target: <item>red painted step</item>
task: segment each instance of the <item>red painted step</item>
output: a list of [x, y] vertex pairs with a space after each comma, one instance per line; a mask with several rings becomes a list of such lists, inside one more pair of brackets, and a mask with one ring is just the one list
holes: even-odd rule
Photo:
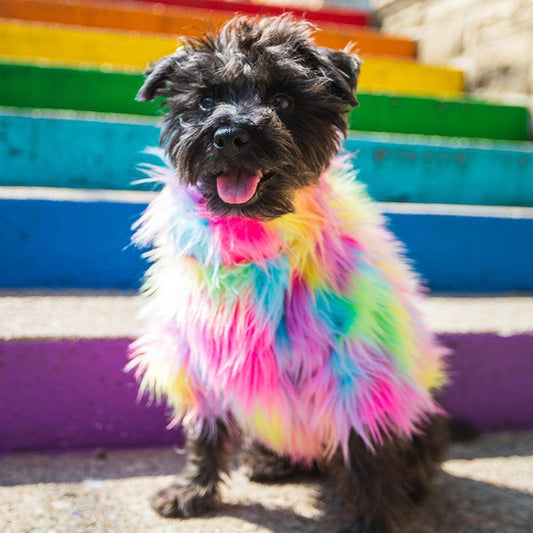
[[290, 12], [309, 21], [320, 23], [329, 23], [358, 26], [367, 26], [371, 23], [369, 13], [361, 10], [349, 10], [336, 8], [318, 9], [304, 9], [293, 7], [286, 7], [267, 5], [253, 4], [244, 2], [207, 0], [141, 0], [144, 2], [164, 4], [199, 9], [206, 9], [214, 11], [232, 11], [237, 13], [255, 15], [278, 15], [286, 12]]

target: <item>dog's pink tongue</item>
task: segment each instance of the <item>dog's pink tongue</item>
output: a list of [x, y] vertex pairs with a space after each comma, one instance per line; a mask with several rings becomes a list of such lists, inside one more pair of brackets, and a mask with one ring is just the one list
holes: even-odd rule
[[246, 202], [252, 198], [256, 191], [261, 177], [260, 171], [252, 172], [241, 170], [236, 170], [217, 176], [217, 188], [218, 194], [223, 201], [230, 204], [241, 204]]

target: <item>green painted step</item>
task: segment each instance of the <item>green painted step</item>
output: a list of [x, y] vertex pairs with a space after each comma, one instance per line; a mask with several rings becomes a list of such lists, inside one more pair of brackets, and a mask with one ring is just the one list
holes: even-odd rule
[[62, 109], [147, 115], [156, 115], [157, 106], [154, 102], [144, 103], [136, 102], [134, 98], [142, 83], [142, 75], [109, 70], [80, 69], [17, 64], [13, 63], [0, 63], [0, 105], [27, 108]]
[[[529, 132], [529, 114], [525, 107], [500, 105], [466, 99], [462, 100], [440, 99], [360, 93], [358, 97], [361, 105], [352, 111], [350, 118], [350, 128], [354, 130], [510, 140], [527, 140]], [[157, 114], [157, 105], [153, 103], [139, 103], [133, 99], [142, 82], [142, 75], [135, 73], [26, 65], [0, 62], [0, 105], [27, 108], [64, 109], [145, 115], [151, 116]]]
[[358, 95], [360, 106], [351, 112], [349, 121], [350, 129], [355, 130], [396, 133], [417, 134], [507, 140], [527, 140], [529, 136], [529, 113], [527, 108], [519, 106], [500, 105], [471, 99], [460, 100], [388, 95], [363, 93]]

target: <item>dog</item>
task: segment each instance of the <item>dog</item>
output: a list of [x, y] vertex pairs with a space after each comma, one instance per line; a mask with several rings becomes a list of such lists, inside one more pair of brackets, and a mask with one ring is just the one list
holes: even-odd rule
[[165, 186], [135, 225], [135, 243], [147, 248], [151, 264], [144, 284], [146, 332], [132, 345], [129, 368], [137, 370], [141, 394], [147, 391], [158, 399], [165, 397], [172, 411], [172, 425], [182, 424], [187, 434], [188, 462], [182, 478], [154, 496], [151, 506], [164, 517], [198, 516], [216, 505], [222, 475], [227, 473], [232, 456], [244, 442], [244, 461], [251, 480], [273, 481], [314, 465], [330, 475], [352, 513], [351, 530], [363, 532], [394, 531], [408, 523], [416, 506], [425, 497], [446, 447], [443, 411], [432, 395], [445, 383], [444, 352], [424, 325], [417, 307], [421, 290], [397, 243], [344, 159], [336, 157], [347, 132], [346, 112], [357, 103], [355, 92], [362, 61], [354, 53], [315, 46], [310, 24], [285, 15], [268, 18], [236, 17], [211, 36], [181, 39], [176, 52], [150, 65], [136, 99], [147, 102], [159, 98], [166, 109], [160, 138], [168, 163], [166, 167], [150, 167], [149, 174]]

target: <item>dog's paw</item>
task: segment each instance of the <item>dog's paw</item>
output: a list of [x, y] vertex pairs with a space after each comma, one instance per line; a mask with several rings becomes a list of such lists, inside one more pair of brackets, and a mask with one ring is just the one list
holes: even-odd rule
[[177, 482], [157, 492], [151, 499], [151, 507], [160, 515], [167, 518], [187, 518], [201, 515], [215, 506], [215, 498], [213, 494], [198, 486], [184, 484]]

